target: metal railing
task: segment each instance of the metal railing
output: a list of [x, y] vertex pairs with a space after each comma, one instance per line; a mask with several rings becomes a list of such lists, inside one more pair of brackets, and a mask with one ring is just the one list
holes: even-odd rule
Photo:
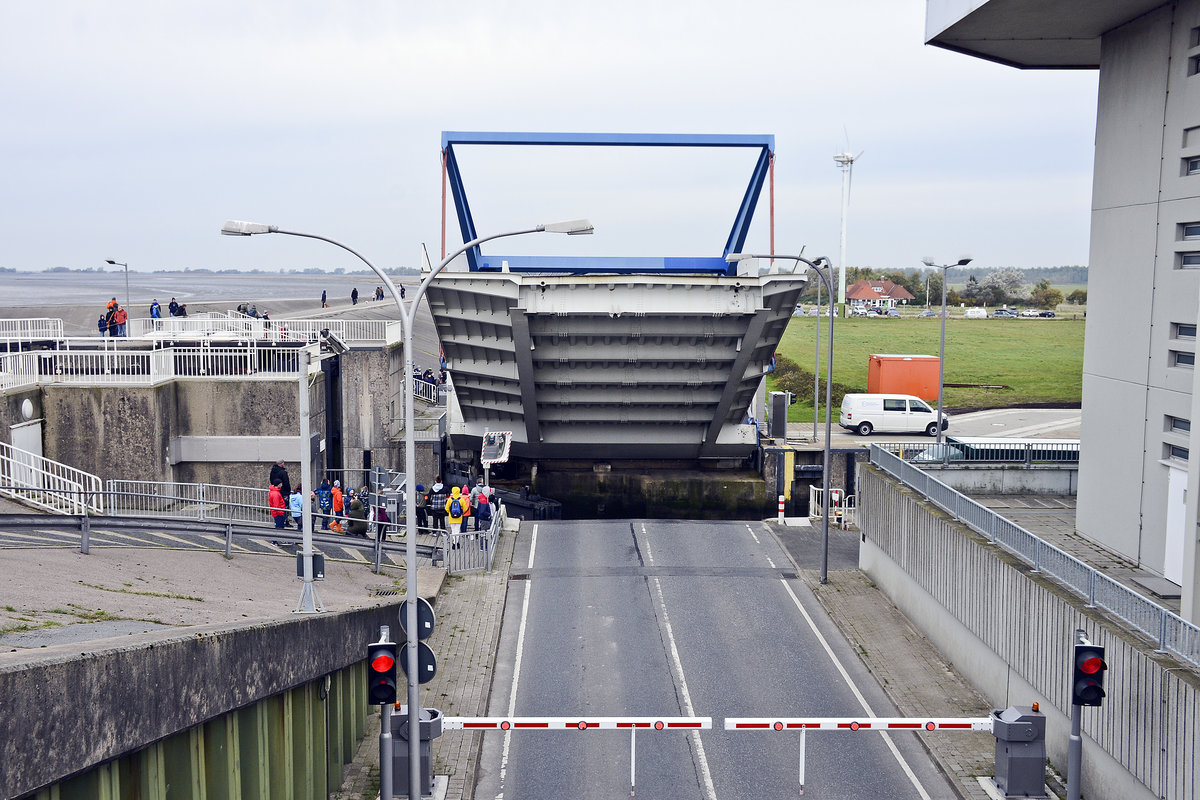
[[970, 463], [996, 463], [1030, 465], [1044, 463], [1078, 463], [1080, 447], [1078, 442], [998, 439], [993, 443], [959, 442], [951, 437], [942, 444], [931, 442], [879, 442], [879, 447], [907, 461], [919, 464]]
[[207, 315], [158, 319], [138, 318], [129, 321], [129, 337], [160, 339], [184, 338], [229, 337], [261, 340], [311, 343], [318, 341], [322, 330], [328, 330], [350, 344], [381, 344], [388, 341], [388, 320], [320, 319], [309, 320], [297, 319], [264, 319], [245, 316]]
[[210, 346], [152, 349], [107, 348], [98, 350], [66, 350], [0, 354], [0, 390], [42, 383], [100, 385], [132, 385], [147, 386], [183, 377], [255, 377], [271, 379], [293, 379], [300, 373], [298, 348], [259, 347], [252, 344], [240, 346]]
[[414, 382], [414, 390], [413, 394], [416, 399], [432, 404], [439, 404], [439, 385], [424, 380], [416, 379]]
[[102, 484], [96, 476], [0, 441], [0, 494], [57, 514], [70, 514], [103, 513]]
[[0, 319], [0, 341], [21, 341], [59, 339], [63, 338], [63, 320], [56, 318], [25, 318], [21, 319]]
[[493, 506], [491, 524], [486, 530], [474, 531], [465, 530], [474, 524], [474, 517], [464, 517], [461, 531], [457, 534], [446, 532], [442, 533], [443, 563], [448, 574], [461, 574], [471, 572], [491, 571], [494, 561], [498, 537], [503, 530], [507, 515], [503, 503], [496, 501]]
[[1159, 651], [1170, 653], [1195, 666], [1200, 666], [1200, 629], [1158, 604], [976, 502], [878, 445], [871, 446], [870, 462], [926, 497], [947, 512], [982, 535], [1028, 562], [1036, 571], [1053, 578], [1087, 601], [1088, 605], [1105, 611], [1155, 642]]

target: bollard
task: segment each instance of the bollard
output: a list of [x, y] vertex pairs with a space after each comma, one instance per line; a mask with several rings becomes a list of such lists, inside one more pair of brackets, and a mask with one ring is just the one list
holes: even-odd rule
[[785, 496], [781, 494], [778, 497], [778, 522], [783, 523], [785, 519]]
[[992, 711], [993, 733], [996, 739], [994, 784], [1009, 798], [1018, 797], [1047, 797], [1045, 788], [1044, 771], [1046, 758], [1045, 737], [1045, 717], [1035, 704], [1030, 707], [1011, 706], [1002, 712], [998, 710]]

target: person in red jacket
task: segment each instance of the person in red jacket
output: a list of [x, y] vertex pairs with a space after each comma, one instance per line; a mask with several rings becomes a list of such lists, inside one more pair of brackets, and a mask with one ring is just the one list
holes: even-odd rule
[[283, 497], [280, 483], [277, 481], [270, 486], [268, 501], [270, 511], [274, 524], [277, 529], [283, 529], [285, 526], [286, 514], [286, 505]]

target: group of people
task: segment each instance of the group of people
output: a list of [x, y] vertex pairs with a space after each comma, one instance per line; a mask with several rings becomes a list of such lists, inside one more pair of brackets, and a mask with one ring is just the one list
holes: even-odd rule
[[[385, 296], [385, 292], [383, 286], [377, 286], [374, 290], [372, 300], [383, 300]], [[357, 305], [359, 297], [359, 290], [355, 287], [353, 287], [350, 296], [352, 305]], [[321, 296], [321, 308], [328, 308], [328, 298], [327, 291], [323, 290]], [[404, 299], [406, 293], [404, 285], [398, 287], [401, 299]]]
[[[106, 312], [99, 317], [97, 325], [100, 337], [128, 337], [128, 310], [120, 305], [114, 296], [106, 305]], [[188, 317], [186, 304], [179, 304], [173, 296], [168, 306], [169, 315], [173, 317]], [[156, 320], [161, 319], [161, 305], [155, 298], [149, 306], [149, 318]]]
[[[484, 485], [484, 479], [480, 475], [475, 486], [446, 486], [439, 475], [428, 489], [422, 484], [416, 485], [416, 523], [419, 528], [455, 534], [468, 532], [472, 517], [475, 532], [486, 531], [491, 528], [496, 500], [493, 489]], [[324, 479], [308, 497], [314, 516], [321, 520], [321, 529], [367, 537], [370, 520], [387, 525], [390, 521], [384, 508], [369, 509], [368, 487], [364, 486], [357, 491], [349, 488], [343, 490], [340, 480]], [[281, 459], [270, 469], [268, 505], [275, 527], [283, 530], [293, 524], [301, 530], [305, 499], [301, 485], [292, 486], [285, 461]], [[486, 547], [485, 540], [480, 540], [481, 549]]]
[[118, 304], [117, 300], [114, 296], [106, 305], [105, 313], [101, 315], [97, 323], [100, 336], [119, 337], [127, 336], [128, 311]]
[[[308, 500], [314, 513], [321, 521], [321, 529], [363, 537], [368, 535], [368, 511], [364, 499], [367, 495], [367, 486], [357, 491], [349, 488], [343, 491], [340, 480], [331, 481], [326, 477], [315, 490], [309, 493]], [[268, 504], [275, 528], [284, 529], [293, 523], [297, 529], [302, 529], [305, 498], [302, 486], [292, 487], [285, 461], [281, 459], [271, 468]], [[386, 512], [380, 507], [378, 522], [387, 522]]]
[[[484, 479], [480, 475], [474, 488], [467, 485], [447, 487], [439, 475], [428, 489], [422, 484], [417, 484], [416, 509], [418, 527], [458, 534], [469, 530], [470, 519], [474, 517], [474, 532], [491, 528], [495, 501], [494, 490], [484, 485]], [[486, 546], [481, 539], [480, 548]]]

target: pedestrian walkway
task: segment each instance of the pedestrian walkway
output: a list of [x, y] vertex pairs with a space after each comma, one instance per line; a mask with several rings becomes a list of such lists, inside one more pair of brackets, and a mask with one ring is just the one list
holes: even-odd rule
[[[491, 686], [493, 662], [498, 644], [509, 570], [516, 538], [516, 532], [506, 531], [499, 539], [493, 570], [488, 573], [472, 573], [447, 577], [444, 590], [435, 601], [436, 626], [427, 642], [438, 658], [438, 672], [433, 680], [421, 687], [421, 705], [440, 709], [447, 716], [485, 716]], [[434, 774], [448, 776], [446, 800], [472, 800], [481, 732], [445, 732], [432, 744]], [[343, 785], [332, 800], [375, 800], [379, 790], [379, 716], [376, 710], [369, 718], [367, 731], [351, 764], [345, 768]]]

